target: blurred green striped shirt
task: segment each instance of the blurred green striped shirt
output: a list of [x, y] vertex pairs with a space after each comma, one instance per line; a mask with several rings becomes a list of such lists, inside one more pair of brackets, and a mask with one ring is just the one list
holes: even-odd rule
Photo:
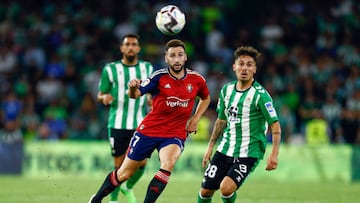
[[118, 61], [106, 64], [103, 69], [99, 84], [99, 91], [103, 93], [110, 93], [114, 98], [113, 102], [110, 105], [108, 120], [108, 128], [132, 130], [136, 128], [143, 119], [148, 111], [146, 95], [136, 99], [132, 99], [127, 95], [128, 91], [128, 82], [133, 79], [137, 78], [143, 80], [147, 78], [153, 71], [153, 66], [149, 62], [140, 60], [135, 66], [128, 66]]

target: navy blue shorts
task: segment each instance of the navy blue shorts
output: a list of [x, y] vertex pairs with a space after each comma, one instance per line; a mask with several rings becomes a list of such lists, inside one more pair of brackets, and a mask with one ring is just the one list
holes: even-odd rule
[[135, 132], [130, 142], [129, 148], [127, 156], [131, 159], [133, 160], [140, 161], [151, 157], [152, 152], [153, 152], [156, 148], [158, 152], [162, 148], [167, 146], [171, 144], [176, 144], [180, 147], [182, 152], [184, 149], [184, 141], [178, 138], [166, 138], [152, 137], [146, 136], [136, 131]]

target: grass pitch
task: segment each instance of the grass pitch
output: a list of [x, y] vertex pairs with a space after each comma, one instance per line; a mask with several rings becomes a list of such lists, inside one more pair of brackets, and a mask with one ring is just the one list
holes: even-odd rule
[[[251, 176], [237, 193], [238, 195], [237, 203], [336, 203], [360, 203], [360, 183], [338, 183], [334, 182], [324, 183], [320, 183], [278, 182], [269, 180], [259, 181], [252, 181]], [[79, 177], [59, 178], [45, 177], [41, 179], [27, 178], [20, 176], [0, 176], [0, 202], [5, 203], [86, 203], [91, 195], [96, 192], [102, 181], [101, 177], [91, 177], [85, 178]], [[195, 203], [197, 198], [201, 177], [185, 178], [174, 175], [171, 179], [167, 187], [156, 203]], [[139, 203], [143, 201], [147, 186], [151, 178], [150, 176], [144, 176], [134, 189]], [[213, 198], [213, 203], [221, 203], [220, 195], [218, 191]], [[120, 194], [119, 203], [127, 203], [126, 199]], [[102, 202], [109, 202], [108, 197]]]

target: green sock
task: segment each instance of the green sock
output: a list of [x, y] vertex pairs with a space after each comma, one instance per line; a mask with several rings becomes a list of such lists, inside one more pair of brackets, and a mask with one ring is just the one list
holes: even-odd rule
[[145, 169], [144, 165], [143, 167], [138, 168], [136, 172], [128, 179], [126, 183], [126, 187], [129, 189], [132, 189], [134, 186], [142, 176], [144, 173]]
[[118, 200], [118, 196], [120, 188], [121, 187], [117, 187], [114, 191], [111, 192], [110, 196], [110, 200], [113, 201], [117, 201]]
[[221, 195], [222, 201], [225, 203], [235, 203], [236, 198], [237, 196], [235, 191], [233, 194], [226, 197]]
[[200, 193], [198, 193], [198, 196], [197, 203], [211, 203], [212, 199], [212, 197], [207, 197], [205, 198], [200, 196]]

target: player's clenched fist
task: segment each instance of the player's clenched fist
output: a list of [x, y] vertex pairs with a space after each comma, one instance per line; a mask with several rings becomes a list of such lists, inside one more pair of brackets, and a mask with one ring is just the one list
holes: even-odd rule
[[129, 80], [128, 87], [131, 88], [138, 88], [140, 86], [141, 82], [142, 81], [138, 79], [134, 79], [130, 81]]
[[112, 103], [113, 99], [112, 95], [110, 94], [105, 94], [101, 96], [102, 98], [102, 102], [104, 105], [108, 105]]
[[128, 82], [129, 92], [128, 94], [130, 98], [137, 98], [142, 95], [141, 94], [139, 90], [138, 91], [139, 86], [140, 88], [141, 80], [137, 79], [133, 79]]

